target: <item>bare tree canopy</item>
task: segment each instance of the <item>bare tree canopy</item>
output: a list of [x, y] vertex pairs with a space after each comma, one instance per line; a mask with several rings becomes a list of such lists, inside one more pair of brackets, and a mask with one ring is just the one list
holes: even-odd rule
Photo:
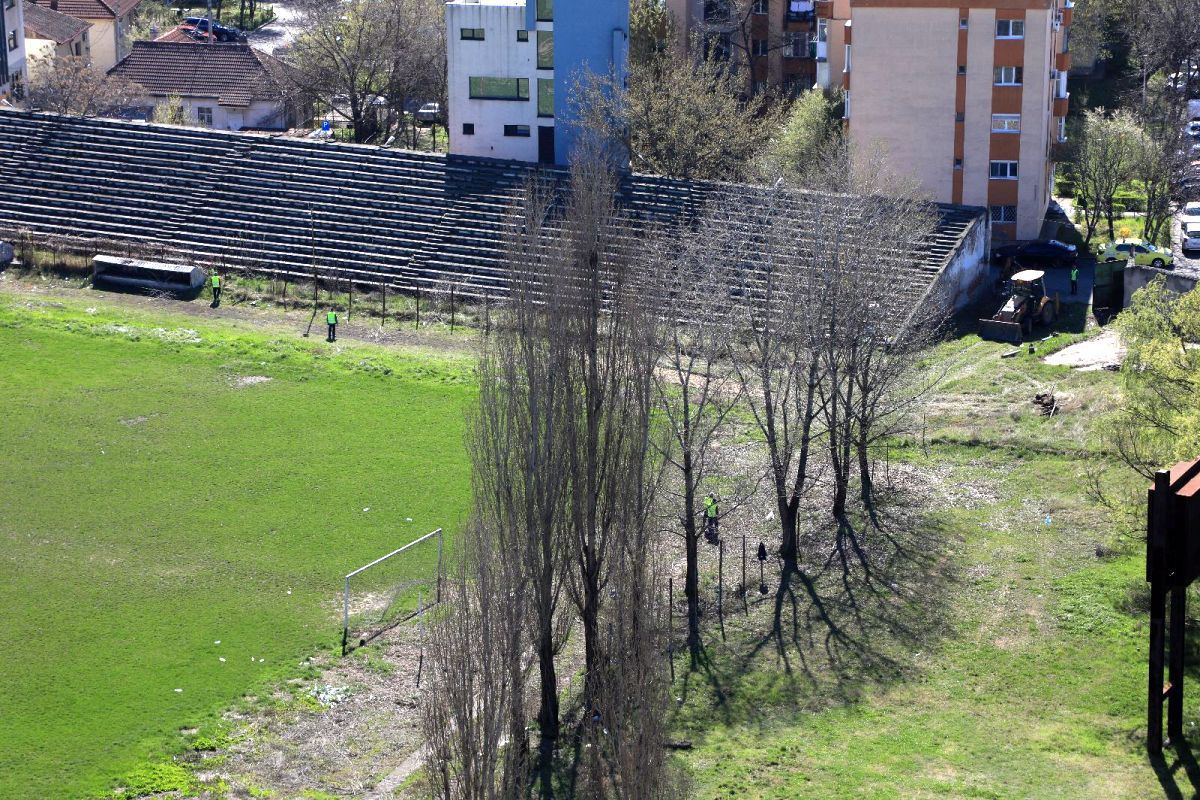
[[26, 102], [31, 108], [80, 117], [112, 115], [135, 104], [145, 93], [141, 86], [126, 79], [97, 72], [85, 58], [73, 56], [46, 57], [30, 59], [29, 78], [26, 90]]
[[349, 0], [343, 3], [324, 0], [305, 0], [302, 6], [303, 34], [297, 39], [289, 57], [299, 86], [348, 118], [356, 142], [373, 141], [407, 124], [403, 113], [406, 105], [418, 100], [445, 100], [445, 54], [443, 5], [433, 0]]

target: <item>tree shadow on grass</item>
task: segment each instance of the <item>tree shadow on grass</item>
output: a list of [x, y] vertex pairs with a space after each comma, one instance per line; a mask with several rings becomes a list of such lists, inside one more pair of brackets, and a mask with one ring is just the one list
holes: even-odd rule
[[725, 617], [725, 642], [710, 615], [703, 649], [694, 669], [683, 669], [675, 688], [679, 699], [678, 722], [698, 730], [714, 719], [728, 725], [767, 724], [774, 714], [818, 711], [831, 706], [856, 703], [868, 687], [891, 684], [915, 672], [913, 654], [934, 648], [948, 634], [951, 596], [958, 579], [947, 551], [956, 537], [928, 514], [922, 497], [896, 490], [882, 494], [873, 525], [867, 518], [823, 521], [815, 509], [810, 519], [821, 520], [802, 539], [802, 560], [806, 566], [790, 588], [785, 605], [782, 648], [770, 630], [774, 592], [748, 599]]
[[1189, 798], [1200, 795], [1200, 769], [1189, 744], [1185, 739], [1164, 749], [1163, 756], [1150, 756], [1150, 761], [1162, 788], [1165, 797], [1175, 799]]

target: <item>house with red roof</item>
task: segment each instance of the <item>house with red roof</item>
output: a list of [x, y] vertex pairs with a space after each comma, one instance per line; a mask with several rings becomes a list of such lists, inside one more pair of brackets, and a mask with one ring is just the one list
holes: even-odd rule
[[34, 4], [48, 8], [91, 24], [89, 35], [93, 66], [100, 71], [108, 71], [129, 52], [129, 32], [133, 22], [134, 12], [143, 0], [29, 0]]
[[40, 5], [24, 0], [24, 24], [27, 59], [47, 60], [57, 57], [77, 57], [91, 60], [90, 33], [91, 23], [62, 13], [52, 7]]
[[222, 43], [200, 44], [188, 41], [135, 41], [129, 54], [109, 72], [141, 85], [146, 91], [146, 106], [165, 104], [170, 97], [180, 97], [188, 123], [226, 130], [286, 130], [305, 120], [306, 106], [286, 72], [288, 68], [283, 62], [244, 43]]

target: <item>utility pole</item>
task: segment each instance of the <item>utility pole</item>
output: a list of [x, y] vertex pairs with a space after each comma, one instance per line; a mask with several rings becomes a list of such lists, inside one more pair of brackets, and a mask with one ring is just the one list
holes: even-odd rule
[[214, 36], [212, 12], [212, 0], [206, 0], [206, 20], [208, 39], [208, 43], [211, 44], [214, 42]]

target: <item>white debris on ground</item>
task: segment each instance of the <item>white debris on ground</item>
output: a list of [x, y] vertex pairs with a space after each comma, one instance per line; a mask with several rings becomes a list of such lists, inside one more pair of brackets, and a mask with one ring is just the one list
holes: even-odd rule
[[243, 388], [272, 381], [271, 377], [258, 375], [249, 375], [247, 376], [238, 376], [232, 380], [232, 385], [236, 388]]
[[1048, 356], [1044, 360], [1046, 364], [1067, 366], [1084, 371], [1119, 368], [1127, 351], [1121, 346], [1119, 336], [1115, 329], [1109, 328], [1096, 337], [1071, 345]]

